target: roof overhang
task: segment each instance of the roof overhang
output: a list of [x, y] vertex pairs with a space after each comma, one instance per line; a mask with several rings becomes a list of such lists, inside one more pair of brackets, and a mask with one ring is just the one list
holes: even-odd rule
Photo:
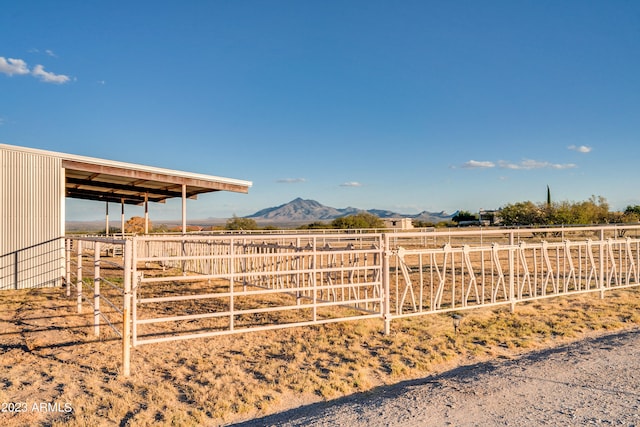
[[145, 202], [163, 202], [167, 199], [175, 197], [183, 197], [183, 189], [187, 198], [195, 198], [200, 194], [219, 191], [246, 193], [253, 183], [246, 181], [220, 177], [108, 160], [0, 144], [0, 148], [60, 158], [65, 172], [65, 191], [66, 197], [91, 200], [132, 204], [141, 204]]

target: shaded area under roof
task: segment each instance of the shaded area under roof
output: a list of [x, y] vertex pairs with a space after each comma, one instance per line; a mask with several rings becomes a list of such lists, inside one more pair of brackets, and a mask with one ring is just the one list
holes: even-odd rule
[[163, 202], [167, 199], [175, 197], [179, 198], [183, 196], [183, 184], [185, 188], [185, 195], [189, 198], [196, 198], [198, 194], [219, 191], [246, 193], [253, 183], [247, 181], [153, 167], [41, 150], [0, 144], [1, 148], [60, 158], [65, 171], [65, 196], [71, 198], [131, 204], [144, 204], [145, 200], [152, 202]]
[[218, 191], [228, 191], [244, 193], [248, 192], [249, 185], [227, 182], [209, 178], [180, 176], [169, 173], [150, 172], [143, 169], [131, 169], [113, 166], [107, 166], [70, 160], [62, 160], [66, 178], [66, 197], [82, 199], [95, 200], [131, 204], [140, 204], [145, 202], [145, 196], [149, 202], [164, 202], [167, 198], [182, 197], [182, 185], [186, 185], [186, 197], [194, 198], [199, 194]]

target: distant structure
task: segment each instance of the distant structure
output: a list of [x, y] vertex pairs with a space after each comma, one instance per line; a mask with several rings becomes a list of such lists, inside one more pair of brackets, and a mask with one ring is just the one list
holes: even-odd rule
[[391, 228], [405, 230], [414, 229], [413, 224], [411, 218], [386, 218], [383, 219], [386, 228]]
[[481, 226], [485, 226], [502, 225], [502, 219], [500, 215], [500, 210], [488, 210], [480, 209], [479, 214], [478, 221]]
[[65, 198], [73, 198], [91, 200], [104, 203], [106, 213], [105, 228], [109, 227], [108, 212], [109, 203], [121, 204], [121, 224], [124, 231], [124, 205], [141, 205], [145, 207], [145, 223], [148, 223], [148, 202], [160, 203], [172, 198], [182, 199], [182, 230], [186, 229], [186, 199], [195, 199], [200, 194], [221, 191], [247, 193], [252, 183], [247, 181], [173, 170], [15, 146], [0, 144], [0, 290], [55, 286], [60, 285], [64, 276], [65, 254]]

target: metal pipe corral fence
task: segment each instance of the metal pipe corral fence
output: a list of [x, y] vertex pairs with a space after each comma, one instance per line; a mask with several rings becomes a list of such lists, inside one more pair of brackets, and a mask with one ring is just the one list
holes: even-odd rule
[[[78, 313], [87, 302], [92, 301], [95, 334], [100, 334], [100, 325], [105, 324], [122, 339], [123, 376], [130, 375], [131, 347], [154, 343], [365, 319], [382, 319], [384, 333], [389, 333], [393, 319], [504, 305], [514, 310], [518, 303], [596, 291], [604, 298], [606, 290], [634, 287], [640, 285], [640, 226], [615, 226], [461, 230], [406, 232], [231, 234], [146, 235], [115, 239], [100, 237], [67, 237], [65, 246], [66, 290], [70, 297], [72, 283], [76, 284]], [[85, 289], [93, 288], [93, 299], [85, 298]], [[93, 270], [82, 266], [93, 262]]]

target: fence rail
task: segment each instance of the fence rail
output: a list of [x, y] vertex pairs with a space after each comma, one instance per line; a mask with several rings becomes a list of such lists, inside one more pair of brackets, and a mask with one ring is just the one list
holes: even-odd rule
[[93, 284], [94, 329], [97, 335], [101, 324], [109, 325], [123, 340], [123, 373], [129, 376], [131, 347], [145, 344], [273, 329], [373, 318], [382, 319], [387, 334], [394, 319], [509, 304], [512, 310], [521, 302], [588, 292], [599, 292], [602, 298], [607, 290], [638, 286], [640, 282], [640, 225], [533, 229], [512, 229], [340, 234], [303, 234], [181, 235], [139, 236], [123, 239], [87, 238], [68, 238], [66, 243], [67, 295], [71, 294], [71, 284], [76, 283], [78, 312], [88, 299], [86, 289]]
[[410, 250], [400, 247], [392, 252], [393, 261], [392, 294], [393, 317], [454, 310], [506, 303], [510, 304], [567, 294], [598, 291], [603, 292], [611, 287], [619, 288], [638, 285], [638, 263], [640, 240], [627, 238], [622, 240], [615, 240], [575, 242], [567, 241], [555, 243], [542, 242], [533, 244], [503, 245], [496, 244], [480, 247], [453, 247], [447, 244], [441, 249], [416, 249]]
[[[136, 264], [147, 268], [139, 273], [134, 293], [133, 345], [268, 329], [325, 323], [381, 316], [382, 304], [380, 256], [382, 243], [381, 236], [368, 234], [355, 237], [306, 235], [270, 236], [219, 236], [215, 238], [199, 236], [165, 237], [143, 237], [137, 240]], [[154, 264], [163, 268], [163, 275], [149, 268]], [[175, 325], [189, 321], [189, 327], [180, 329]], [[174, 316], [162, 315], [169, 310], [178, 311]]]

